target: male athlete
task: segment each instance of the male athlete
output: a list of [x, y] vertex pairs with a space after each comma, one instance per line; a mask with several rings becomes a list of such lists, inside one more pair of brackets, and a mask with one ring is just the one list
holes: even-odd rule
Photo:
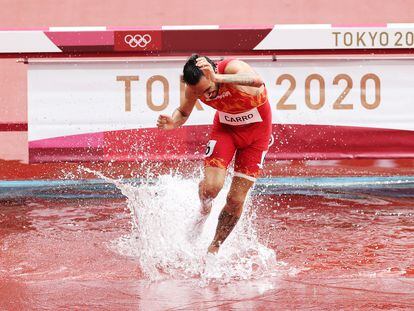
[[235, 171], [230, 190], [227, 196], [226, 203], [220, 214], [215, 235], [208, 249], [208, 253], [217, 253], [219, 248], [234, 228], [241, 215], [246, 196], [260, 172], [269, 144], [271, 136], [272, 123], [271, 111], [267, 96], [267, 92], [261, 77], [245, 62], [235, 59], [226, 59], [216, 64], [207, 57], [192, 55], [184, 65], [183, 74], [183, 79], [186, 84], [184, 100], [171, 116], [160, 115], [157, 121], [158, 129], [172, 129], [183, 125], [191, 113], [198, 99], [217, 110], [210, 139], [207, 145], [204, 178], [199, 185], [199, 195], [201, 203], [200, 222], [204, 223], [212, 207], [212, 200], [218, 195], [224, 184], [227, 167], [235, 154]]

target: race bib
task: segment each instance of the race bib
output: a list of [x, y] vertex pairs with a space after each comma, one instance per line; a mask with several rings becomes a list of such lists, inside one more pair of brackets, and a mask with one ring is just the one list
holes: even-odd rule
[[263, 121], [257, 108], [255, 108], [248, 111], [242, 113], [236, 114], [232, 114], [219, 111], [219, 119], [221, 123], [232, 125], [243, 125], [252, 123], [261, 122]]
[[208, 141], [206, 148], [205, 155], [207, 157], [211, 156], [214, 150], [214, 148], [217, 142], [216, 140], [212, 140]]

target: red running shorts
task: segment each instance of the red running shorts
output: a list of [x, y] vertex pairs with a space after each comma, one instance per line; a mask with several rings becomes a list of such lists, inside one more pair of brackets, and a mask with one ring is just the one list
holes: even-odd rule
[[221, 112], [217, 112], [215, 116], [212, 130], [206, 150], [205, 166], [210, 167], [217, 167], [227, 169], [234, 155], [235, 157], [235, 162], [234, 166], [235, 176], [245, 178], [254, 181], [260, 174], [267, 151], [273, 142], [272, 131], [272, 120], [271, 109], [268, 102], [261, 106], [240, 114], [230, 114]]

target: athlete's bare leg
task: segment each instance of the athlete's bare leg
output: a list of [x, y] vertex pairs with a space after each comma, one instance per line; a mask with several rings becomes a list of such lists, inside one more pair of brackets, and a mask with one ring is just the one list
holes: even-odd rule
[[226, 170], [222, 168], [212, 167], [205, 167], [204, 178], [199, 185], [199, 196], [201, 204], [201, 208], [200, 213], [194, 227], [193, 231], [191, 234], [193, 238], [197, 236], [201, 233], [204, 223], [208, 216], [210, 212], [212, 207], [212, 203], [213, 199], [217, 197], [218, 194], [223, 187], [226, 173]]
[[199, 187], [199, 196], [202, 208], [202, 214], [209, 214], [211, 210], [212, 201], [218, 194], [223, 187], [226, 173], [226, 169], [215, 167], [205, 167], [204, 179], [200, 182]]
[[221, 244], [222, 244], [229, 235], [237, 223], [242, 213], [244, 203], [248, 192], [254, 183], [253, 181], [244, 178], [238, 177], [234, 177], [232, 183], [229, 193], [228, 192], [226, 203], [222, 211], [219, 216], [218, 223], [216, 231], [214, 238], [209, 247], [208, 250], [209, 253], [217, 253]]

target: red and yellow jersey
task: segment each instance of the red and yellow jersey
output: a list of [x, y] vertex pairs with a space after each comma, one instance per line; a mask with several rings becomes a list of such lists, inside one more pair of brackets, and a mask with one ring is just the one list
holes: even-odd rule
[[[234, 84], [226, 83], [220, 84], [218, 95], [212, 99], [207, 99], [204, 95], [199, 99], [204, 103], [219, 111], [234, 114], [245, 112], [262, 105], [268, 102], [267, 92], [266, 87], [259, 95], [253, 95], [249, 94], [237, 89]], [[217, 67], [219, 74], [223, 74], [228, 63], [235, 59], [227, 59], [218, 63]]]

